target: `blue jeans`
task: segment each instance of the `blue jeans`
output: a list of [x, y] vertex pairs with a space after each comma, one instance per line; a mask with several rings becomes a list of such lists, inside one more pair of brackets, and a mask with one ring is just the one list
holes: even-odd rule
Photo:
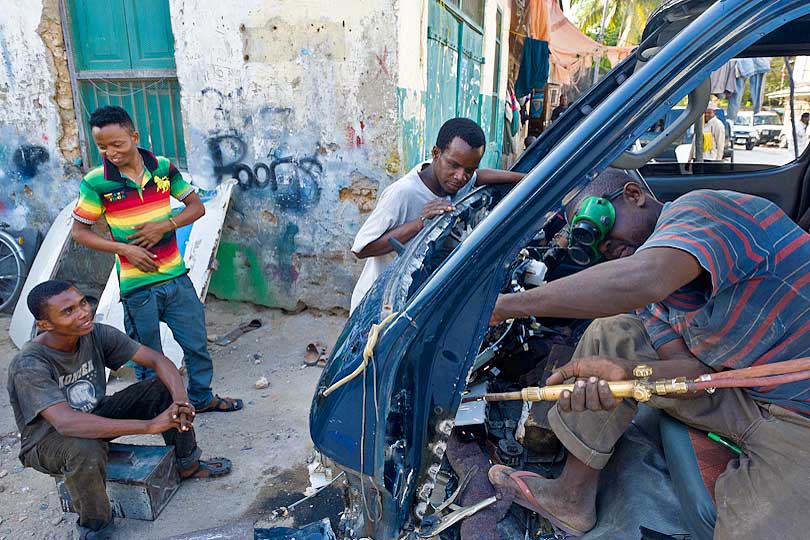
[[[204, 306], [200, 301], [188, 275], [184, 275], [147, 289], [137, 291], [122, 298], [125, 328], [128, 335], [143, 345], [162, 353], [159, 322], [165, 322], [183, 351], [188, 378], [188, 392], [189, 400], [196, 409], [209, 403], [213, 397], [211, 386], [213, 374], [213, 364], [207, 349]], [[137, 365], [135, 369], [138, 380], [144, 380], [155, 376], [155, 371]]]

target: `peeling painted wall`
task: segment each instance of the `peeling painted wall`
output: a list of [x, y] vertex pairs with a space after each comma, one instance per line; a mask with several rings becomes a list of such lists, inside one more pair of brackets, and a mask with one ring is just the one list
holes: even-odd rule
[[67, 164], [63, 156], [63, 148], [77, 150], [75, 138], [75, 124], [72, 132], [63, 130], [62, 117], [63, 109], [72, 111], [72, 96], [68, 92], [66, 101], [57, 98], [57, 74], [62, 67], [67, 77], [66, 67], [59, 64], [64, 61], [64, 45], [61, 40], [56, 0], [28, 0], [22, 10], [19, 2], [14, 0], [0, 0], [0, 86], [0, 210], [0, 222], [9, 223], [13, 229], [32, 225], [45, 232], [52, 220], [61, 209], [78, 191], [79, 171]]
[[292, 309], [304, 304], [321, 308], [346, 307], [360, 267], [348, 249], [356, 232], [379, 193], [401, 170], [397, 132], [397, 77], [396, 0], [347, 0], [340, 2], [288, 0], [239, 2], [239, 6], [218, 0], [171, 0], [177, 67], [191, 176], [197, 185], [210, 189], [226, 178], [237, 177], [239, 182], [218, 255], [219, 267], [209, 288], [214, 295]]

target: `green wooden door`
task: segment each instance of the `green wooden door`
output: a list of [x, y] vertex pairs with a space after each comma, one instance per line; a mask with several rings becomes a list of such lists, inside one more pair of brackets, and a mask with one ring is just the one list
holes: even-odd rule
[[95, 70], [102, 71], [125, 69], [131, 69], [128, 40], [126, 28], [127, 24], [123, 1], [119, 0], [73, 0], [70, 4], [73, 41], [75, 47], [77, 71]]
[[480, 122], [481, 75], [483, 60], [482, 54], [483, 42], [483, 36], [475, 30], [465, 27], [462, 37], [462, 52], [459, 70], [459, 82], [457, 104], [457, 115], [473, 119]]
[[186, 167], [186, 156], [179, 99], [180, 91], [175, 71], [174, 46], [168, 0], [69, 0], [72, 37], [75, 44], [78, 85], [82, 108], [81, 115], [87, 142], [88, 165], [96, 166], [102, 163], [91, 137], [89, 117], [93, 110], [104, 105], [119, 105], [129, 112], [141, 136], [141, 145], [160, 155], [168, 156], [180, 167]]
[[127, 28], [132, 69], [165, 68], [175, 68], [174, 49], [174, 40], [170, 22], [169, 3], [165, 0], [125, 0], [124, 3], [127, 19], [130, 24]]
[[481, 83], [483, 39], [482, 33], [463, 12], [456, 11], [443, 2], [436, 0], [430, 0], [428, 26], [427, 88], [425, 99], [426, 109], [425, 139], [427, 155], [433, 147], [441, 125], [449, 119], [460, 116], [466, 117], [481, 123]]
[[459, 54], [459, 20], [435, 0], [431, 0], [429, 7], [427, 75], [425, 145], [428, 156], [434, 145], [439, 129], [444, 122], [456, 116]]

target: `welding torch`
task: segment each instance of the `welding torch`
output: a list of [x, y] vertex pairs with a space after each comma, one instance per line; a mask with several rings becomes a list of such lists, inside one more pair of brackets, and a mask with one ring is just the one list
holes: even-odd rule
[[[642, 364], [633, 368], [633, 380], [611, 381], [607, 383], [612, 394], [618, 398], [631, 398], [641, 402], [646, 402], [654, 395], [661, 396], [694, 393], [701, 391], [712, 393], [718, 388], [744, 388], [766, 386], [776, 386], [810, 378], [810, 357], [797, 359], [734, 370], [730, 370], [702, 375], [694, 380], [684, 377], [650, 380], [653, 370], [651, 366]], [[564, 391], [573, 392], [574, 383], [538, 387], [527, 387], [517, 391], [466, 396], [462, 399], [462, 403], [482, 400], [487, 401], [557, 401]]]

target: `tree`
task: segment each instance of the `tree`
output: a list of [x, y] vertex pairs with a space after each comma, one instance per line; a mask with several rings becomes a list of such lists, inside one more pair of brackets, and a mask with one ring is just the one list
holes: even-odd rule
[[[643, 30], [651, 13], [662, 4], [664, 0], [608, 0], [608, 14], [606, 20], [604, 44], [611, 45], [629, 46], [639, 44]], [[570, 0], [570, 15], [574, 23], [587, 35], [593, 39], [598, 40], [604, 7], [604, 0]]]

